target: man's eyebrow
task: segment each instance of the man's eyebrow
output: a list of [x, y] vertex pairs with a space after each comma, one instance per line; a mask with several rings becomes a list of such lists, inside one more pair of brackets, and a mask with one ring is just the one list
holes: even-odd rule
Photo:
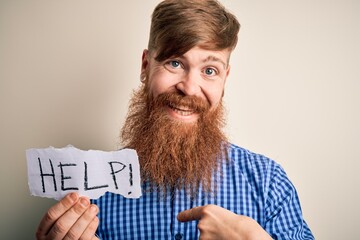
[[215, 56], [211, 55], [209, 56], [205, 59], [202, 61], [205, 63], [211, 61], [213, 61], [218, 62], [222, 64], [225, 70], [227, 68], [227, 64], [221, 59]]

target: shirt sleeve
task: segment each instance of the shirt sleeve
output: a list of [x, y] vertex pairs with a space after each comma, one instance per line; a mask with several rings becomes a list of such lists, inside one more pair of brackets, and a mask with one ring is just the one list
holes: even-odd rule
[[265, 208], [266, 220], [265, 229], [274, 239], [289, 240], [309, 240], [314, 239], [314, 237], [304, 219], [303, 220], [302, 212], [298, 196], [295, 188], [288, 178], [285, 172], [280, 165], [274, 163], [273, 166], [269, 169], [269, 184], [267, 190], [266, 206]]

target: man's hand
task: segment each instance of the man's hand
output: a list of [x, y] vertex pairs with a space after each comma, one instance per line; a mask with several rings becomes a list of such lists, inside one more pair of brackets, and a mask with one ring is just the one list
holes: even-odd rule
[[254, 220], [246, 216], [238, 215], [232, 212], [218, 206], [214, 205], [205, 205], [207, 206], [202, 206], [183, 211], [178, 214], [177, 219], [182, 222], [186, 222], [195, 220], [199, 220], [198, 227], [200, 231], [200, 239], [239, 239], [237, 240], [260, 239], [264, 240], [268, 239], [272, 239], [264, 229]]
[[42, 219], [38, 227], [36, 234], [36, 238], [39, 240], [48, 240], [69, 239], [98, 240], [95, 236], [95, 232], [98, 226], [99, 220], [97, 217], [98, 209], [96, 205], [90, 204], [89, 198], [81, 197], [76, 193], [70, 193], [60, 201], [49, 209]]

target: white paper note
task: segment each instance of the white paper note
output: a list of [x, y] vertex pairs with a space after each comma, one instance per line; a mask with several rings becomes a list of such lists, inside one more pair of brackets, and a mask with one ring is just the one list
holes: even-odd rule
[[107, 192], [111, 192], [122, 195], [127, 198], [138, 198], [141, 196], [140, 173], [138, 157], [135, 150], [129, 149], [125, 149], [118, 151], [113, 151], [109, 152], [94, 150], [83, 151], [72, 146], [62, 148], [56, 148], [52, 147], [41, 149], [30, 149], [26, 150], [27, 163], [28, 167], [28, 178], [31, 195], [52, 198], [59, 200], [70, 192], [77, 192], [81, 195], [95, 200]]

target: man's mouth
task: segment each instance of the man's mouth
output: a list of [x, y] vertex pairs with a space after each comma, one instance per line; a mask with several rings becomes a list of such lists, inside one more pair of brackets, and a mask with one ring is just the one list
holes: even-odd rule
[[164, 93], [160, 95], [157, 99], [161, 105], [165, 108], [164, 109], [168, 116], [174, 120], [177, 120], [181, 122], [194, 122], [198, 120], [200, 116], [208, 110], [208, 107], [206, 102], [198, 97], [192, 96], [183, 96], [176, 93], [168, 92], [169, 93]]
[[170, 104], [168, 105], [170, 109], [174, 111], [176, 113], [182, 116], [187, 116], [191, 115], [195, 113], [195, 111], [186, 106], [182, 105], [176, 105], [172, 103], [168, 103]]
[[167, 106], [167, 111], [170, 117], [176, 120], [178, 120], [184, 122], [193, 122], [197, 120], [199, 116], [199, 115], [196, 110], [193, 109], [185, 105], [180, 105], [182, 104], [177, 105], [173, 103], [169, 103]]

